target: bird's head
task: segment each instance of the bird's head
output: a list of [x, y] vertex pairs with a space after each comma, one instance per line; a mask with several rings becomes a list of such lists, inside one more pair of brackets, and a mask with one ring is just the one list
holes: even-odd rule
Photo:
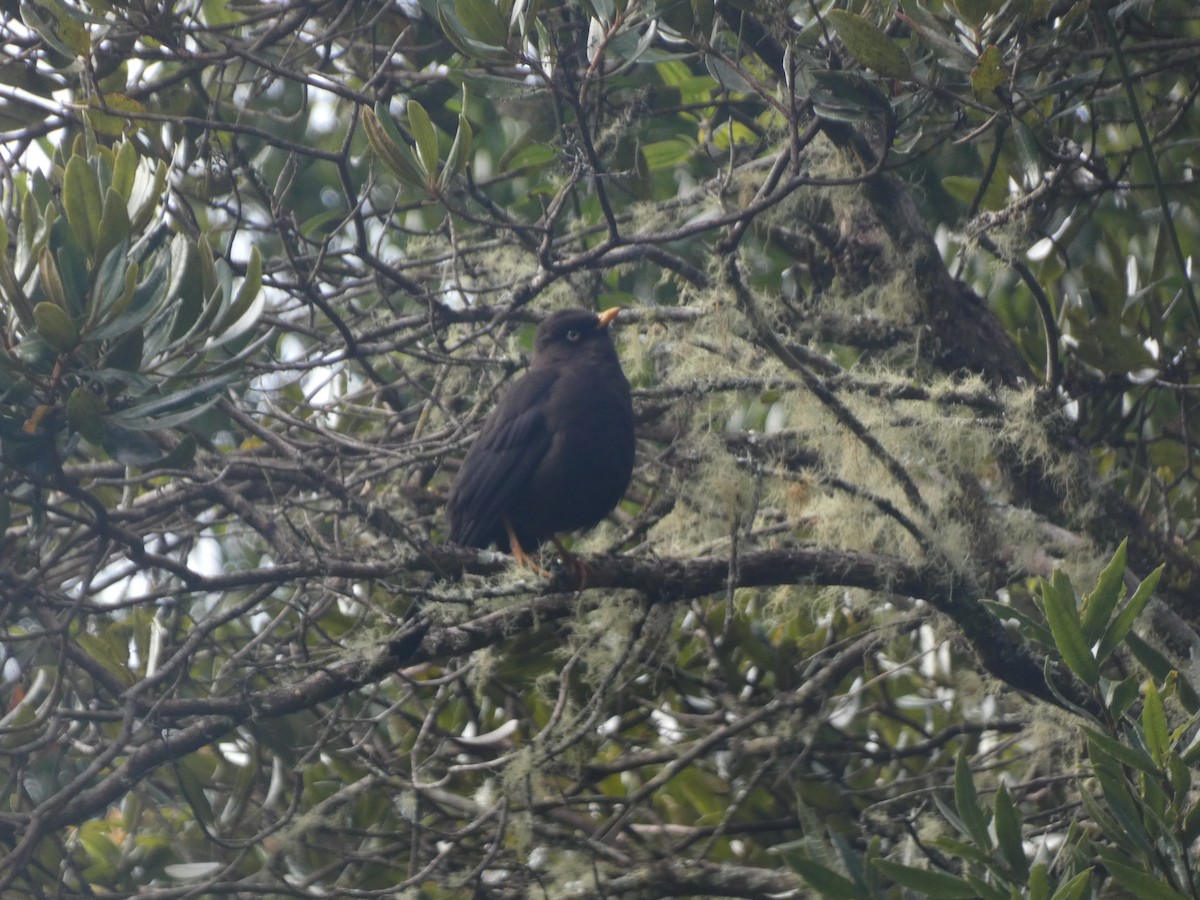
[[533, 367], [557, 364], [567, 360], [617, 360], [616, 351], [607, 327], [620, 312], [620, 307], [613, 307], [599, 314], [585, 309], [567, 309], [554, 312], [537, 327], [534, 343]]

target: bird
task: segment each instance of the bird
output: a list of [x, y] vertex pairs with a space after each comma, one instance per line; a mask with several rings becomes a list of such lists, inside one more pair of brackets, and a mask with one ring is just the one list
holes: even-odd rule
[[531, 364], [491, 411], [461, 465], [448, 494], [449, 541], [466, 547], [508, 547], [518, 564], [548, 575], [529, 555], [550, 538], [567, 561], [578, 568], [582, 585], [584, 572], [558, 539], [559, 534], [594, 528], [621, 500], [630, 482], [635, 458], [634, 416], [629, 382], [623, 371], [608, 328], [622, 308], [612, 307], [598, 314], [580, 307], [556, 311], [543, 320], [536, 330]]

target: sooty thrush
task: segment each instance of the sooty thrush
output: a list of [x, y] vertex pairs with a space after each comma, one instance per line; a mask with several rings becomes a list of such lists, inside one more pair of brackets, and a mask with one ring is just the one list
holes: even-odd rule
[[582, 309], [559, 310], [544, 320], [536, 330], [532, 362], [527, 372], [516, 381], [487, 418], [452, 484], [448, 501], [451, 542], [482, 548], [492, 544], [509, 548], [519, 563], [538, 569], [527, 556], [548, 538], [557, 542], [558, 533], [592, 528], [618, 504], [629, 483], [634, 461], [634, 426], [630, 387], [607, 328], [620, 310], [614, 307], [600, 314]]

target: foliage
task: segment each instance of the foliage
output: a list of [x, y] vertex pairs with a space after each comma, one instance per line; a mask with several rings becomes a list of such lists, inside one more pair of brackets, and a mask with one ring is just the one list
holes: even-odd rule
[[[0, 662], [0, 893], [6, 896], [418, 897], [1195, 896], [1197, 638], [1200, 523], [1193, 433], [1200, 312], [1193, 275], [1199, 19], [1190, 2], [923, 0], [899, 5], [587, 0], [112, 4], [98, 0], [41, 0], [2, 6], [0, 80]], [[546, 579], [510, 568], [504, 555], [445, 546], [442, 502], [465, 445], [527, 355], [534, 322], [558, 305], [625, 306], [616, 334], [638, 407], [639, 455], [633, 486], [608, 523], [572, 544], [588, 564], [584, 585], [567, 566]]]

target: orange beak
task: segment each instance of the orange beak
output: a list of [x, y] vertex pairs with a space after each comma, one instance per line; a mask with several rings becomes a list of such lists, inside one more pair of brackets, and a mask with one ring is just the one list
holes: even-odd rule
[[616, 318], [623, 308], [621, 307], [613, 307], [604, 311], [598, 315], [599, 322], [601, 328], [605, 328]]

